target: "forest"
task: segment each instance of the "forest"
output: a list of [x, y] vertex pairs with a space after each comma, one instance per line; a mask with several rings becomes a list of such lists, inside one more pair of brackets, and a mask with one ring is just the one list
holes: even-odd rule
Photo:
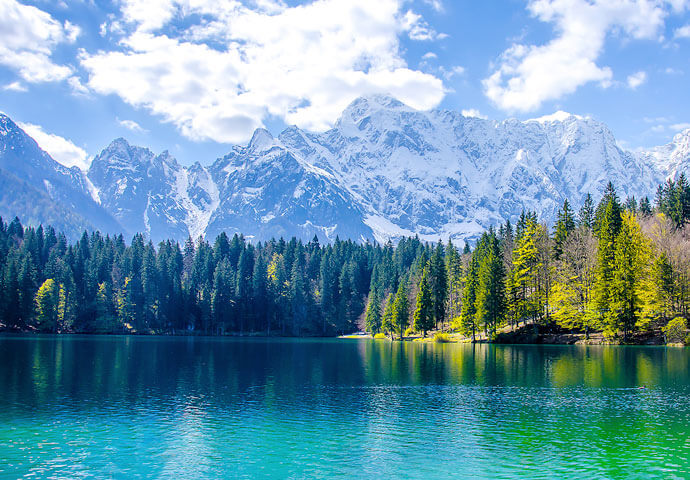
[[690, 185], [684, 175], [659, 187], [653, 204], [648, 198], [620, 200], [611, 182], [596, 206], [589, 194], [577, 213], [566, 199], [552, 228], [540, 222], [535, 212], [523, 212], [514, 226], [509, 222], [484, 232], [474, 246], [423, 242], [417, 237], [401, 239], [397, 245], [336, 239], [322, 246], [316, 237], [306, 244], [296, 238], [253, 243], [241, 235], [220, 234], [213, 242], [190, 238], [183, 244], [168, 240], [156, 246], [137, 233], [128, 245], [122, 235], [112, 236], [86, 232], [74, 243], [50, 227], [24, 227], [18, 218], [6, 224], [0, 217], [0, 328], [7, 331], [232, 335], [332, 336], [360, 331], [402, 339], [413, 332], [454, 331], [473, 339], [493, 339], [501, 329], [531, 325], [584, 333], [601, 332], [611, 341], [624, 342], [640, 332], [662, 331], [667, 339], [685, 340], [690, 302]]

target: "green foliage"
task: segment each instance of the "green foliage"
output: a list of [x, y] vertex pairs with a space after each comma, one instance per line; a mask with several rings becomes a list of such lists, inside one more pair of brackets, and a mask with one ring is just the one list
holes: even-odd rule
[[409, 323], [409, 304], [407, 296], [407, 290], [405, 285], [405, 281], [401, 281], [394, 300], [393, 307], [392, 323], [395, 330], [398, 333], [401, 340], [403, 339], [403, 335]]
[[59, 287], [53, 279], [46, 279], [38, 290], [35, 297], [36, 311], [36, 325], [39, 330], [47, 332], [53, 332], [57, 331], [58, 319]]
[[424, 269], [419, 285], [415, 310], [413, 316], [413, 326], [416, 331], [422, 332], [424, 338], [426, 337], [426, 333], [434, 327], [434, 301], [428, 279], [429, 275], [429, 269], [428, 267]]
[[437, 343], [452, 343], [453, 341], [450, 335], [446, 333], [438, 332], [434, 334], [434, 342]]
[[383, 332], [389, 334], [392, 338], [395, 331], [395, 327], [393, 322], [394, 312], [395, 295], [389, 294], [386, 300], [384, 310], [382, 317], [382, 324], [381, 328]]
[[666, 341], [666, 343], [680, 343], [686, 341], [686, 337], [688, 337], [687, 330], [687, 320], [682, 317], [677, 317], [669, 321], [667, 325], [662, 328]]
[[[688, 186], [685, 176], [660, 187], [655, 212], [645, 197], [639, 203], [630, 197], [624, 210], [611, 183], [594, 211], [591, 195], [586, 197], [576, 224], [570, 202], [564, 201], [552, 234], [538, 222], [535, 212], [522, 212], [514, 227], [509, 222], [483, 233], [472, 250], [466, 242], [461, 252], [451, 243], [425, 244], [418, 237], [401, 239], [397, 246], [337, 240], [322, 246], [316, 237], [306, 244], [297, 239], [250, 243], [241, 235], [220, 234], [213, 242], [189, 239], [182, 245], [168, 240], [155, 246], [138, 233], [128, 246], [123, 238], [85, 232], [72, 244], [50, 227], [24, 227], [17, 217], [7, 225], [0, 219], [0, 327], [14, 330], [33, 329], [55, 332], [130, 332], [226, 334], [335, 335], [365, 328], [369, 333], [403, 337], [410, 326], [424, 334], [451, 319], [452, 327], [473, 338], [480, 332], [490, 339], [504, 325], [551, 324], [587, 332], [602, 331], [612, 338], [642, 330], [657, 330], [671, 318], [690, 312], [690, 272], [687, 260], [690, 243], [686, 234]], [[408, 302], [414, 296], [413, 313]]]
[[387, 339], [386, 335], [383, 333], [377, 333], [372, 337], [375, 339]]

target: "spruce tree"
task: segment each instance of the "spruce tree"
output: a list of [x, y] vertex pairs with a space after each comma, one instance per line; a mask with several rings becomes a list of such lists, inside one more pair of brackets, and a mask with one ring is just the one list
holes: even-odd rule
[[415, 310], [413, 316], [413, 327], [417, 332], [421, 331], [425, 337], [428, 330], [434, 327], [434, 313], [435, 307], [431, 289], [429, 283], [429, 268], [425, 267], [419, 285]]
[[409, 324], [409, 304], [407, 296], [407, 290], [405, 284], [405, 280], [401, 280], [395, 298], [393, 309], [393, 317], [392, 322], [395, 329], [399, 335], [400, 340], [402, 340], [405, 331]]

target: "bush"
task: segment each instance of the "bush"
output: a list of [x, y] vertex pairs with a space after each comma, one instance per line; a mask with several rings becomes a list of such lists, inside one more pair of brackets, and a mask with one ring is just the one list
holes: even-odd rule
[[386, 335], [383, 333], [377, 333], [372, 337], [375, 339], [387, 339]]
[[415, 330], [412, 328], [410, 327], [405, 330], [404, 335], [406, 337], [408, 337], [414, 334], [415, 334]]
[[668, 322], [668, 324], [664, 327], [662, 329], [666, 339], [666, 343], [679, 343], [683, 342], [686, 338], [687, 322], [685, 318], [681, 317], [676, 317]]
[[447, 333], [436, 333], [434, 336], [434, 341], [437, 343], [451, 343], [452, 341], [451, 336]]

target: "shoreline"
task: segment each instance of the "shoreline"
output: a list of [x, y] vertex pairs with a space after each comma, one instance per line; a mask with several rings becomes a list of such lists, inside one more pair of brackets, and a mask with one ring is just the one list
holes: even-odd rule
[[401, 340], [397, 337], [374, 338], [372, 335], [360, 332], [333, 336], [307, 335], [298, 336], [275, 333], [270, 334], [255, 332], [248, 333], [232, 332], [221, 334], [212, 334], [193, 332], [176, 332], [172, 333], [154, 332], [44, 332], [29, 329], [21, 330], [4, 328], [0, 329], [0, 335], [19, 336], [49, 335], [54, 336], [97, 336], [112, 337], [116, 336], [133, 337], [243, 338], [252, 339], [371, 339], [400, 342], [437, 343], [469, 343], [515, 345], [591, 345], [614, 346], [657, 346], [686, 347], [685, 343], [665, 343], [663, 335], [659, 332], [633, 335], [627, 342], [607, 340], [602, 333], [598, 332], [589, 334], [588, 338], [583, 332], [559, 332], [555, 333], [543, 332], [534, 333], [534, 327], [530, 325], [513, 331], [508, 330], [500, 332], [494, 341], [489, 341], [481, 334], [473, 341], [471, 337], [456, 333], [437, 331], [428, 332], [426, 338], [418, 334], [406, 336]]

